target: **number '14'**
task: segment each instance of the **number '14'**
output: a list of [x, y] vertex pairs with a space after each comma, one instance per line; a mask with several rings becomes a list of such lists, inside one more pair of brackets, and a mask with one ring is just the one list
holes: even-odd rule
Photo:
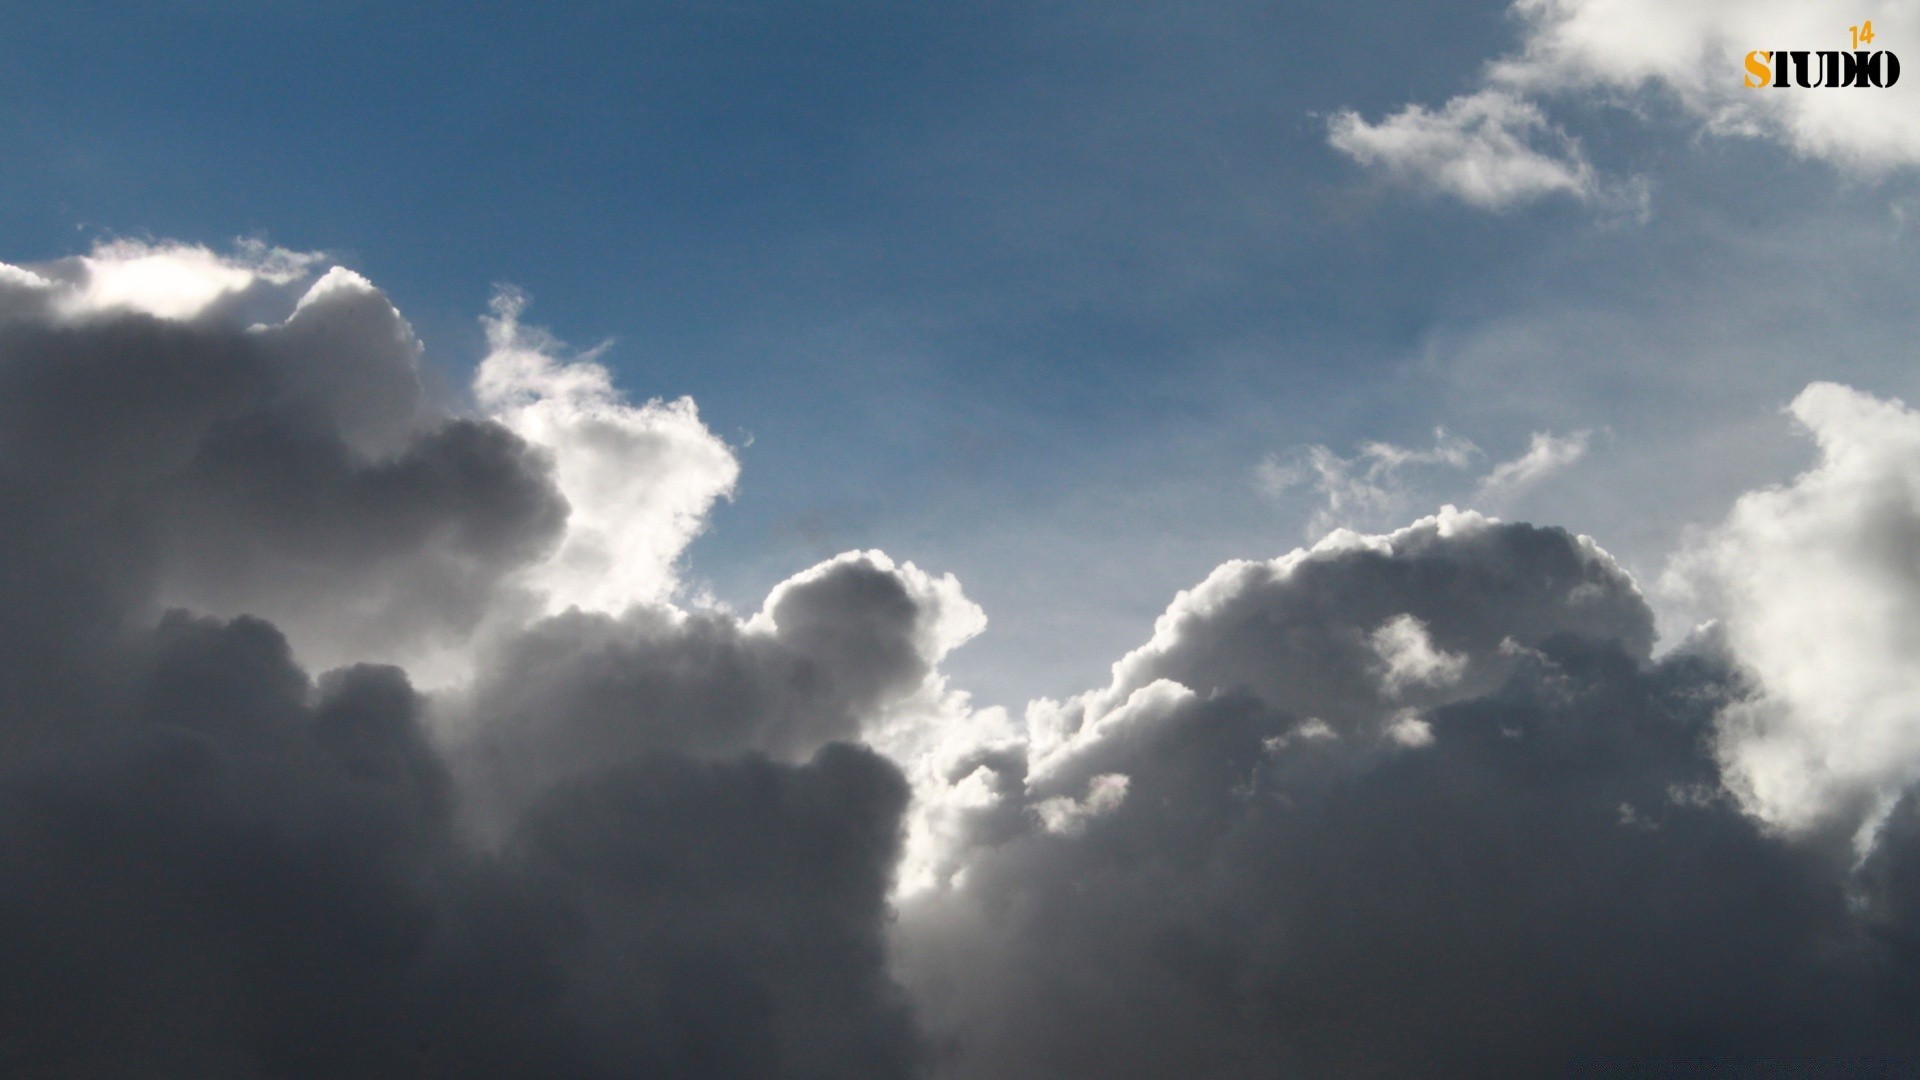
[[1852, 38], [1852, 48], [1857, 51], [1862, 43], [1871, 43], [1874, 39], [1874, 35], [1871, 20], [1866, 20], [1861, 25], [1849, 27]]

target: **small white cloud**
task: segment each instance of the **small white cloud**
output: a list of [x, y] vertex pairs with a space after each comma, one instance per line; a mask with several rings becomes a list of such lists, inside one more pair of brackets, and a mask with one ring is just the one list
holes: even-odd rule
[[1256, 469], [1256, 481], [1268, 496], [1279, 496], [1294, 487], [1309, 483], [1325, 503], [1310, 519], [1308, 532], [1317, 536], [1337, 527], [1377, 527], [1380, 523], [1405, 516], [1413, 499], [1408, 473], [1423, 468], [1464, 469], [1481, 451], [1471, 442], [1436, 427], [1434, 447], [1419, 451], [1383, 442], [1368, 442], [1352, 457], [1342, 457], [1323, 445], [1311, 445], [1288, 461], [1271, 455]]
[[1437, 113], [1415, 103], [1375, 124], [1349, 110], [1334, 115], [1329, 130], [1332, 145], [1364, 165], [1381, 167], [1402, 180], [1424, 184], [1485, 209], [1499, 210], [1554, 194], [1566, 194], [1584, 202], [1597, 200], [1601, 192], [1593, 169], [1577, 141], [1549, 121], [1538, 107], [1504, 90], [1488, 89], [1451, 100]]
[[1395, 722], [1387, 728], [1386, 734], [1389, 739], [1400, 746], [1411, 749], [1423, 748], [1432, 744], [1435, 738], [1431, 725], [1410, 710], [1399, 715]]
[[1339, 734], [1324, 721], [1318, 718], [1308, 718], [1286, 734], [1265, 738], [1262, 742], [1263, 750], [1270, 754], [1277, 754], [1296, 741], [1319, 742], [1339, 739]]
[[1458, 682], [1466, 667], [1466, 657], [1440, 651], [1434, 646], [1425, 623], [1410, 614], [1402, 614], [1387, 621], [1370, 635], [1369, 644], [1384, 665], [1381, 681], [1389, 696], [1397, 696], [1409, 688], [1424, 686], [1443, 687]]
[[1077, 835], [1084, 831], [1088, 822], [1113, 812], [1124, 802], [1130, 782], [1129, 776], [1119, 774], [1102, 774], [1090, 780], [1085, 800], [1076, 800], [1065, 796], [1046, 799], [1031, 807], [1047, 832], [1059, 835]]
[[1479, 501], [1490, 503], [1500, 503], [1518, 496], [1548, 476], [1578, 461], [1588, 449], [1591, 433], [1583, 430], [1564, 437], [1558, 437], [1549, 432], [1533, 432], [1528, 450], [1518, 458], [1496, 465], [1480, 483], [1478, 490]]

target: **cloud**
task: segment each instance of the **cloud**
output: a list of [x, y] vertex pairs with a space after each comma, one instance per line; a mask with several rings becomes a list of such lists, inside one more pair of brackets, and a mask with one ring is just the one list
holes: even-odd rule
[[[1119, 663], [1110, 687], [1034, 710], [1026, 752], [994, 759], [996, 800], [974, 811], [972, 839], [952, 884], [903, 900], [900, 968], [934, 1036], [956, 1046], [944, 1077], [1551, 1074], [1582, 1062], [1855, 1053], [1906, 1044], [1902, 1028], [1879, 1026], [1907, 1000], [1878, 978], [1880, 928], [1852, 915], [1845, 852], [1779, 839], [1722, 793], [1711, 740], [1719, 707], [1741, 695], [1738, 673], [1710, 648], [1651, 656], [1651, 616], [1629, 578], [1592, 543], [1564, 532], [1450, 513], [1383, 537], [1346, 537], [1269, 563], [1230, 564], [1175, 601], [1149, 644]], [[1916, 849], [1905, 843], [1884, 852], [1902, 889]], [[1124, 797], [1092, 814], [1093, 793], [1125, 776]], [[1888, 885], [1853, 883], [1892, 906]], [[1888, 906], [1889, 922], [1907, 927], [1907, 910]]]
[[[311, 285], [256, 253], [122, 244], [71, 262], [0, 272], [0, 572], [12, 585], [0, 618], [0, 946], [9, 970], [0, 1017], [0, 1071], [8, 1075], [909, 1077], [921, 1073], [922, 1048], [909, 1006], [886, 968], [887, 897], [902, 857], [910, 789], [900, 767], [854, 743], [873, 716], [938, 686], [931, 664], [980, 625], [957, 585], [874, 555], [841, 559], [783, 585], [754, 622], [669, 604], [671, 562], [732, 474], [732, 457], [685, 406], [626, 406], [592, 363], [553, 361], [515, 328], [494, 350], [521, 365], [486, 415], [449, 415], [424, 401], [411, 329], [366, 279], [336, 268]], [[623, 599], [542, 570], [584, 536], [635, 567], [619, 614], [549, 604]], [[401, 667], [357, 661], [453, 653], [452, 681], [426, 694]], [[489, 768], [474, 746], [512, 748], [515, 771]], [[102, 289], [103, 266], [137, 267]]]
[[636, 605], [619, 616], [575, 610], [541, 620], [496, 642], [480, 656], [472, 684], [442, 697], [440, 720], [469, 784], [472, 813], [487, 821], [510, 820], [538, 793], [604, 766], [667, 751], [711, 759], [752, 752], [787, 762], [803, 762], [831, 743], [882, 737], [892, 709], [939, 705], [934, 665], [957, 640], [947, 634], [953, 622], [978, 616], [978, 609], [910, 564], [898, 566], [877, 552], [835, 559], [778, 585], [763, 610], [747, 622], [721, 611], [684, 611], [664, 604]]
[[1112, 813], [1124, 802], [1131, 779], [1121, 774], [1103, 774], [1092, 778], [1088, 783], [1085, 798], [1077, 800], [1066, 796], [1057, 796], [1039, 801], [1031, 808], [1048, 833], [1070, 835], [1082, 833], [1090, 820]]
[[1585, 203], [1598, 199], [1601, 193], [1594, 171], [1577, 141], [1552, 124], [1538, 107], [1503, 90], [1491, 89], [1452, 99], [1437, 113], [1416, 104], [1373, 124], [1351, 111], [1339, 111], [1329, 123], [1330, 143], [1362, 164], [1383, 167], [1399, 179], [1425, 183], [1483, 209], [1500, 210], [1553, 194], [1565, 194]]
[[1447, 473], [1467, 470], [1483, 452], [1473, 442], [1438, 428], [1431, 450], [1415, 450], [1383, 442], [1368, 442], [1352, 457], [1342, 457], [1323, 445], [1313, 445], [1287, 458], [1270, 454], [1256, 469], [1256, 480], [1263, 493], [1277, 499], [1295, 487], [1310, 486], [1324, 503], [1309, 517], [1305, 532], [1316, 537], [1336, 528], [1380, 528], [1440, 503], [1440, 492], [1455, 491], [1488, 508], [1507, 508], [1551, 475], [1584, 457], [1591, 436], [1586, 430], [1560, 437], [1548, 432], [1533, 433], [1528, 450], [1519, 458], [1498, 463], [1469, 489], [1447, 479]]
[[1920, 580], [1915, 573], [1920, 540], [1920, 415], [1898, 401], [1882, 400], [1837, 384], [1809, 385], [1788, 409], [1819, 447], [1819, 460], [1792, 483], [1743, 495], [1722, 524], [1697, 534], [1669, 571], [1667, 585], [1690, 593], [1719, 619], [1729, 647], [1757, 683], [1758, 695], [1727, 707], [1719, 743], [1733, 786], [1759, 816], [1787, 828], [1808, 828], [1834, 818], [1873, 822], [1920, 774], [1920, 677], [1911, 661], [1920, 639]]
[[[291, 634], [302, 656], [323, 666], [364, 659], [410, 661], [465, 640], [514, 585], [510, 579], [561, 539], [570, 514], [540, 448], [489, 419], [452, 416], [428, 403], [420, 386], [418, 341], [394, 307], [366, 279], [336, 268], [293, 299], [259, 252], [223, 263], [204, 250], [113, 246], [77, 262], [86, 267], [141, 266], [133, 280], [154, 296], [178, 298], [210, 278], [221, 287], [198, 311], [160, 316], [129, 300], [133, 286], [108, 296], [59, 281], [72, 262], [28, 272], [39, 280], [14, 295], [20, 315], [0, 321], [6, 446], [21, 497], [91, 543], [113, 546], [88, 573], [122, 578], [119, 604], [265, 616]], [[282, 314], [254, 323], [252, 315], [278, 296]], [[246, 306], [219, 300], [233, 292], [250, 295]]]
[[1312, 516], [1306, 528], [1315, 535], [1337, 526], [1372, 525], [1383, 520], [1404, 519], [1414, 498], [1410, 474], [1434, 468], [1464, 469], [1480, 451], [1473, 443], [1436, 427], [1432, 449], [1414, 450], [1383, 442], [1368, 442], [1352, 457], [1342, 457], [1325, 446], [1314, 444], [1288, 461], [1271, 455], [1257, 469], [1257, 479], [1263, 491], [1273, 497], [1302, 484], [1310, 484], [1326, 504]]
[[1901, 81], [1891, 88], [1844, 92], [1747, 89], [1743, 59], [1750, 50], [1850, 50], [1849, 28], [1871, 21], [1877, 38], [1861, 48], [1898, 51], [1914, 42], [1920, 27], [1920, 8], [1906, 0], [1882, 0], [1856, 5], [1769, 0], [1759, 3], [1712, 2], [1680, 8], [1637, 0], [1520, 0], [1513, 9], [1529, 28], [1521, 53], [1494, 63], [1488, 76], [1495, 82], [1536, 92], [1659, 89], [1673, 96], [1709, 132], [1767, 138], [1784, 144], [1800, 155], [1827, 161], [1843, 169], [1868, 173], [1920, 163], [1920, 121], [1914, 113], [1914, 83]]
[[525, 583], [543, 596], [549, 613], [576, 607], [615, 614], [636, 602], [669, 598], [677, 584], [674, 562], [701, 527], [714, 501], [730, 495], [740, 467], [730, 449], [702, 425], [691, 398], [631, 405], [614, 389], [609, 372], [587, 355], [568, 362], [554, 358], [558, 342], [519, 323], [525, 299], [509, 290], [496, 298], [486, 327], [491, 350], [475, 374], [475, 395], [490, 416], [551, 456], [557, 485], [570, 507], [567, 532], [552, 556], [525, 572]]
[[1920, 163], [1920, 111], [1914, 108], [1916, 84], [1906, 80], [1884, 89], [1838, 91], [1747, 87], [1744, 59], [1750, 51], [1850, 50], [1849, 28], [1871, 21], [1877, 38], [1860, 48], [1897, 50], [1920, 32], [1920, 8], [1906, 0], [1887, 0], [1859, 5], [1793, 2], [1664, 4], [1643, 0], [1516, 0], [1511, 10], [1525, 30], [1518, 52], [1490, 61], [1480, 86], [1433, 111], [1416, 103], [1375, 124], [1348, 110], [1335, 115], [1329, 129], [1331, 143], [1355, 160], [1425, 184], [1486, 209], [1499, 210], [1558, 194], [1645, 213], [1644, 188], [1600, 181], [1577, 142], [1549, 119], [1542, 103], [1574, 97], [1635, 107], [1644, 102], [1674, 103], [1702, 133], [1765, 139], [1853, 174], [1872, 176]]
[[1369, 635], [1369, 643], [1385, 667], [1383, 679], [1384, 687], [1390, 695], [1398, 695], [1403, 688], [1425, 685], [1443, 685], [1458, 681], [1465, 669], [1465, 658], [1435, 649], [1424, 623], [1412, 615], [1403, 614], [1387, 621]]
[[1549, 432], [1532, 433], [1528, 450], [1520, 457], [1496, 465], [1479, 483], [1477, 501], [1497, 504], [1516, 498], [1552, 474], [1578, 461], [1585, 455], [1590, 439], [1590, 431], [1579, 431], [1561, 438]]
[[[1908, 718], [1920, 419], [1902, 405], [1824, 384], [1794, 402], [1823, 457], [1793, 483], [1749, 494], [1675, 571], [1723, 614], [1720, 627], [1656, 656], [1653, 617], [1632, 578], [1591, 538], [1450, 508], [1386, 533], [1339, 530], [1280, 558], [1229, 561], [1180, 594], [1104, 685], [1024, 710], [976, 709], [940, 665], [986, 623], [957, 581], [877, 551], [850, 551], [791, 575], [749, 616], [676, 598], [677, 562], [738, 468], [689, 403], [629, 402], [592, 354], [571, 357], [501, 301], [470, 414], [442, 410], [419, 391], [419, 342], [385, 295], [350, 270], [158, 244], [0, 272], [0, 820], [0, 1072], [7, 1075], [968, 1077], [1551, 1074], [1587, 1060], [1913, 1053], [1920, 831]], [[1371, 443], [1347, 460], [1315, 447], [1300, 464], [1332, 500], [1386, 514], [1414, 469], [1466, 472], [1478, 451], [1441, 431], [1430, 450]], [[1546, 435], [1477, 482], [1508, 497], [1577, 457], [1585, 437]], [[90, 291], [89, 261], [143, 265], [118, 291]]]

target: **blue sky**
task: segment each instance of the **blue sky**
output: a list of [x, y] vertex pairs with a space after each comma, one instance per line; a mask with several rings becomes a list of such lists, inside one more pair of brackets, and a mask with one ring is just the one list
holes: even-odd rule
[[1390, 511], [1407, 517], [1473, 494], [1472, 476], [1525, 451], [1532, 432], [1592, 432], [1588, 454], [1501, 511], [1589, 531], [1650, 581], [1688, 525], [1716, 521], [1740, 490], [1785, 479], [1810, 456], [1778, 409], [1813, 378], [1913, 399], [1915, 189], [1907, 165], [1864, 169], [1776, 134], [1707, 130], [1683, 88], [1626, 93], [1567, 82], [1535, 91], [1603, 180], [1642, 204], [1556, 193], [1490, 208], [1359, 162], [1329, 142], [1329, 119], [1348, 108], [1369, 120], [1472, 92], [1531, 32], [1504, 4], [520, 4], [208, 3], [159, 7], [80, 3], [9, 12], [0, 42], [0, 257], [15, 264], [75, 254], [105, 235], [223, 244], [240, 235], [327, 253], [376, 280], [414, 324], [453, 387], [485, 350], [477, 318], [497, 282], [532, 295], [528, 318], [582, 348], [611, 340], [604, 358], [634, 395], [693, 395], [711, 429], [743, 450], [739, 493], [690, 551], [690, 577], [744, 608], [797, 569], [843, 549], [872, 547], [960, 577], [993, 626], [948, 662], [959, 684], [1002, 704], [1089, 686], [1178, 590], [1227, 557], [1270, 557], [1305, 541], [1320, 504], [1310, 484], [1263, 491], [1262, 462], [1291, 463], [1311, 444], [1350, 456], [1371, 439], [1422, 449], [1440, 425], [1480, 448], [1471, 469], [1411, 472]]

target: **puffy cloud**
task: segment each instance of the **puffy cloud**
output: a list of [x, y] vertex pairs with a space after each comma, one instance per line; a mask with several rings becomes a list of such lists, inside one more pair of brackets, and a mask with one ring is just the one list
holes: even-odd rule
[[1668, 584], [1688, 591], [1719, 619], [1728, 644], [1758, 686], [1759, 694], [1727, 708], [1719, 744], [1734, 786], [1761, 817], [1789, 828], [1807, 828], [1837, 816], [1872, 820], [1920, 775], [1920, 677], [1912, 660], [1920, 643], [1920, 576], [1916, 576], [1916, 551], [1920, 549], [1920, 415], [1897, 401], [1886, 401], [1834, 384], [1812, 384], [1793, 401], [1789, 412], [1816, 442], [1820, 460], [1790, 484], [1749, 493], [1739, 500], [1723, 524], [1701, 533], [1669, 572]]
[[1415, 616], [1403, 614], [1383, 624], [1369, 636], [1369, 642], [1384, 665], [1383, 688], [1391, 695], [1398, 696], [1403, 688], [1424, 685], [1445, 685], [1458, 681], [1465, 669], [1465, 657], [1438, 651], [1432, 643], [1425, 624]]
[[898, 567], [877, 552], [833, 559], [778, 586], [759, 615], [745, 622], [723, 611], [689, 612], [665, 605], [637, 605], [618, 617], [575, 610], [539, 621], [493, 645], [481, 658], [473, 684], [445, 695], [441, 721], [473, 782], [476, 813], [488, 819], [520, 810], [529, 796], [612, 762], [638, 760], [661, 750], [712, 758], [752, 751], [785, 761], [803, 761], [830, 743], [873, 736], [892, 710], [918, 702], [951, 640], [952, 623], [979, 614], [951, 583], [933, 580], [910, 564]]
[[[364, 278], [336, 269], [316, 282], [281, 319], [247, 324], [238, 309], [211, 304], [187, 317], [160, 317], [127, 300], [132, 284], [106, 297], [58, 284], [58, 263], [35, 289], [66, 297], [0, 320], [0, 438], [22, 528], [38, 516], [80, 546], [56, 555], [23, 540], [11, 546], [18, 556], [72, 564], [102, 545], [80, 593], [115, 577], [127, 609], [178, 604], [225, 615], [260, 614], [287, 629], [303, 657], [325, 666], [365, 658], [409, 660], [432, 642], [465, 638], [521, 568], [557, 542], [568, 513], [541, 452], [496, 422], [447, 415], [425, 402], [416, 367], [420, 349], [404, 319]], [[80, 261], [87, 267], [138, 265], [135, 281], [164, 295], [169, 278], [215, 281], [223, 290], [250, 289], [261, 306], [284, 282], [256, 266], [266, 255], [223, 262], [201, 249], [115, 247]]]
[[1747, 88], [1743, 60], [1749, 51], [1850, 50], [1849, 28], [1871, 21], [1876, 38], [1860, 48], [1901, 50], [1920, 37], [1920, 7], [1907, 0], [1882, 0], [1852, 5], [1825, 0], [1809, 3], [1781, 0], [1665, 5], [1644, 0], [1517, 0], [1513, 10], [1528, 26], [1521, 53], [1493, 64], [1489, 76], [1497, 83], [1539, 92], [1658, 88], [1675, 98], [1710, 131], [1776, 139], [1799, 153], [1851, 169], [1871, 171], [1920, 163], [1920, 118], [1915, 111], [1915, 83], [1904, 80], [1889, 88], [1832, 92]]
[[[932, 665], [981, 621], [955, 584], [873, 554], [845, 557], [792, 579], [752, 621], [667, 604], [671, 563], [734, 465], [688, 407], [624, 405], [592, 363], [550, 361], [517, 329], [495, 340], [531, 373], [509, 379], [485, 365], [497, 417], [447, 415], [420, 395], [412, 330], [366, 279], [336, 268], [299, 293], [298, 260], [122, 244], [64, 264], [0, 271], [0, 575], [12, 584], [0, 621], [0, 949], [10, 971], [0, 1010], [0, 1072], [20, 1076], [579, 1076], [904, 1077], [919, 1074], [922, 1050], [908, 1004], [886, 969], [887, 898], [902, 855], [910, 790], [899, 766], [849, 741], [919, 695], [942, 701]], [[541, 619], [573, 580], [543, 570], [582, 536], [635, 565], [621, 613], [569, 609]], [[348, 661], [430, 655], [454, 651], [453, 683], [427, 697], [401, 668]], [[467, 749], [509, 746], [522, 756], [510, 790]]]
[[1900, 1014], [1913, 999], [1882, 983], [1877, 931], [1852, 913], [1845, 848], [1782, 841], [1723, 794], [1711, 740], [1719, 707], [1742, 693], [1739, 675], [1710, 649], [1651, 658], [1651, 617], [1628, 577], [1591, 543], [1563, 532], [1451, 513], [1384, 537], [1349, 536], [1269, 563], [1230, 564], [1175, 602], [1150, 643], [1117, 666], [1111, 687], [1036, 711], [1030, 745], [990, 759], [995, 797], [975, 810], [970, 845], [949, 882], [903, 901], [900, 969], [936, 1038], [954, 1047], [942, 1076], [1550, 1075], [1585, 1062], [1871, 1052], [1910, 1045]]
[[[1475, 513], [1449, 510], [1383, 537], [1338, 531], [1314, 546], [1267, 562], [1235, 561], [1218, 568], [1201, 584], [1180, 594], [1157, 622], [1152, 639], [1116, 664], [1111, 685], [1061, 704], [1042, 702], [1030, 713], [1041, 750], [1100, 729], [1108, 712], [1160, 679], [1193, 689], [1248, 693], [1305, 717], [1317, 717], [1340, 733], [1379, 727], [1401, 704], [1428, 705], [1488, 691], [1524, 656], [1525, 650], [1561, 633], [1618, 641], [1636, 655], [1647, 655], [1653, 640], [1652, 619], [1629, 577], [1589, 539], [1549, 530], [1505, 526]], [[1401, 659], [1401, 678], [1382, 656], [1383, 647]], [[1414, 667], [1445, 678], [1404, 678]]]
[[[307, 284], [299, 258], [149, 245], [0, 273], [0, 722], [0, 1071], [8, 1075], [952, 1077], [1543, 1074], [1592, 1058], [1905, 1053], [1920, 1045], [1914, 748], [1904, 733], [1920, 420], [1900, 405], [1817, 385], [1794, 404], [1824, 456], [1794, 484], [1753, 494], [1701, 542], [1684, 571], [1725, 613], [1722, 628], [1661, 656], [1637, 586], [1592, 539], [1451, 509], [1380, 536], [1342, 530], [1278, 559], [1229, 562], [1180, 595], [1104, 686], [1009, 717], [950, 686], [939, 664], [986, 623], [955, 580], [864, 550], [795, 573], [752, 616], [675, 602], [676, 562], [738, 466], [688, 404], [628, 403], [592, 355], [570, 358], [502, 301], [470, 416], [444, 412], [420, 394], [414, 334], [371, 282], [338, 268]], [[1329, 486], [1386, 491], [1410, 468], [1465, 469], [1474, 448], [1442, 433], [1431, 451], [1375, 444], [1321, 471]], [[1481, 483], [1510, 493], [1577, 456], [1581, 438], [1544, 436]], [[1850, 808], [1885, 811], [1870, 848], [1852, 848]], [[96, 290], [93, 263], [140, 267]]]
[[1578, 142], [1552, 124], [1538, 107], [1503, 90], [1491, 89], [1452, 99], [1437, 113], [1415, 103], [1375, 124], [1348, 110], [1335, 114], [1329, 126], [1331, 144], [1361, 163], [1385, 168], [1401, 179], [1428, 183], [1438, 190], [1485, 209], [1498, 210], [1553, 194], [1565, 194], [1581, 201], [1592, 201], [1601, 195], [1595, 173]]
[[703, 426], [691, 398], [631, 406], [613, 386], [609, 372], [589, 354], [568, 362], [554, 358], [558, 343], [518, 322], [524, 299], [510, 291], [497, 298], [487, 328], [491, 351], [475, 374], [475, 395], [492, 417], [550, 455], [558, 487], [570, 506], [566, 535], [550, 557], [525, 572], [526, 583], [543, 595], [549, 612], [575, 607], [614, 614], [637, 602], [667, 599], [676, 585], [675, 560], [700, 529], [714, 500], [731, 494], [739, 464], [725, 444]]
[[1501, 209], [1557, 193], [1629, 210], [1645, 191], [1600, 182], [1576, 142], [1548, 119], [1539, 101], [1578, 94], [1615, 102], [1650, 95], [1674, 103], [1706, 133], [1773, 139], [1798, 154], [1868, 175], [1920, 163], [1920, 89], [1909, 79], [1880, 90], [1749, 89], [1744, 61], [1750, 51], [1850, 50], [1849, 28], [1871, 21], [1876, 37], [1864, 50], [1901, 48], [1920, 32], [1920, 6], [1905, 0], [1882, 0], [1861, 4], [1783, 0], [1665, 4], [1647, 0], [1515, 0], [1511, 10], [1526, 28], [1520, 51], [1489, 63], [1482, 86], [1432, 111], [1416, 103], [1375, 124], [1349, 111], [1336, 114], [1329, 128], [1332, 144], [1363, 164], [1379, 166], [1487, 209]]

